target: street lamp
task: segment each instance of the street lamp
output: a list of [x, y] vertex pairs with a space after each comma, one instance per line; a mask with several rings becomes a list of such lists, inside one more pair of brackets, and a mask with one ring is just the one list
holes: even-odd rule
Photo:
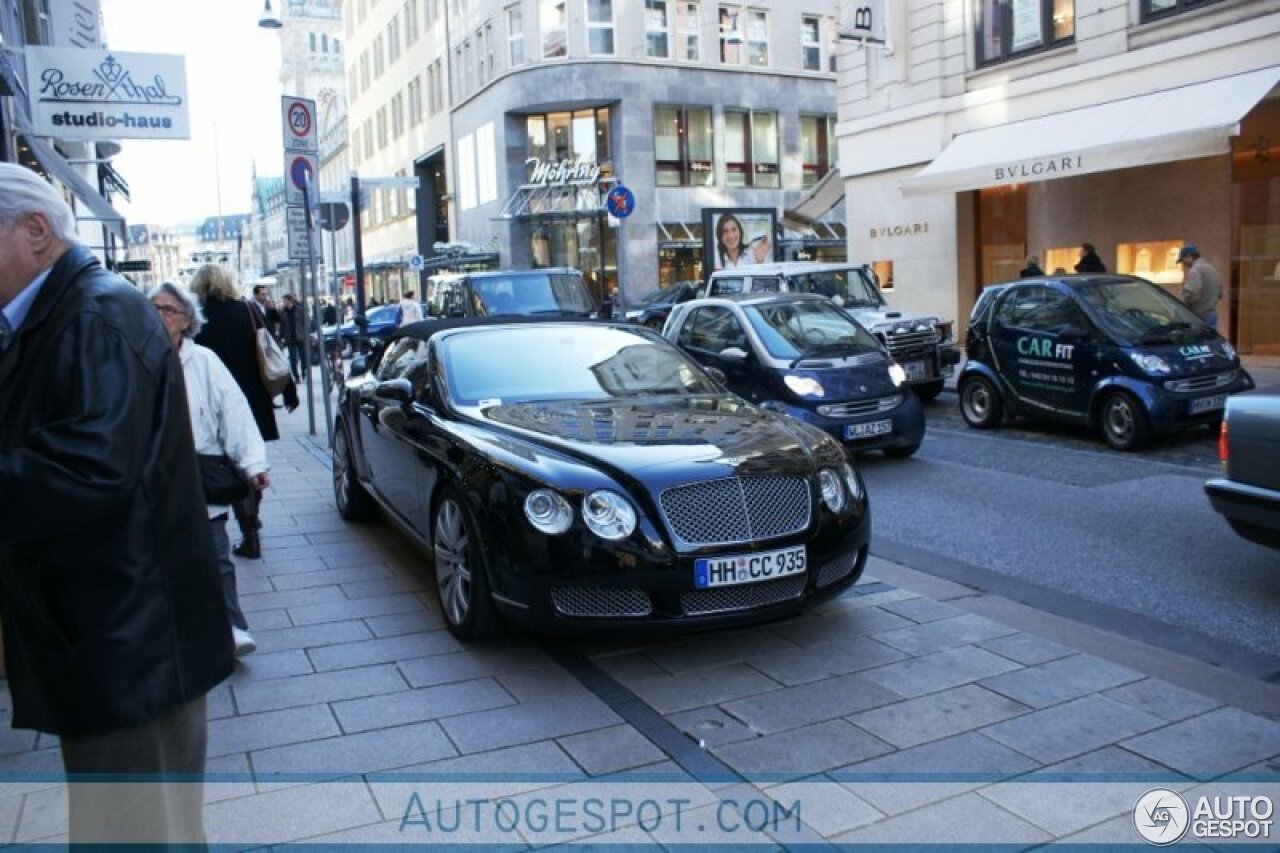
[[269, 29], [280, 29], [283, 25], [283, 20], [272, 10], [271, 0], [265, 0], [263, 10], [258, 23], [260, 28]]

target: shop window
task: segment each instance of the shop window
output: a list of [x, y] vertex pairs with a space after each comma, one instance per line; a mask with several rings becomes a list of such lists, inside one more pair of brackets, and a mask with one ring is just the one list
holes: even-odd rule
[[802, 53], [802, 65], [805, 70], [818, 71], [822, 70], [820, 33], [821, 27], [821, 19], [815, 16], [803, 16], [801, 29], [802, 39], [801, 47]]
[[539, 18], [542, 43], [542, 55], [543, 59], [561, 58], [567, 56], [566, 21], [566, 0], [539, 0]]
[[667, 0], [645, 0], [646, 50], [646, 55], [652, 58], [669, 58], [669, 31], [668, 4]]
[[509, 67], [514, 68], [523, 64], [525, 60], [524, 53], [523, 15], [519, 5], [510, 7], [506, 11], [506, 15], [508, 38], [508, 61]]
[[978, 60], [980, 64], [997, 62], [1032, 52], [1065, 44], [1074, 39], [1075, 0], [982, 0], [975, 7], [977, 19], [975, 27], [978, 43]]
[[1116, 273], [1139, 276], [1162, 286], [1169, 290], [1176, 296], [1180, 295], [1183, 272], [1177, 263], [1177, 255], [1183, 243], [1182, 239], [1133, 243], [1121, 243], [1116, 246]]
[[836, 153], [837, 149], [835, 137], [836, 115], [800, 115], [801, 133], [802, 183], [803, 188], [814, 187], [836, 164]]
[[661, 186], [710, 186], [714, 184], [713, 165], [713, 150], [714, 138], [710, 107], [655, 106], [655, 157], [656, 185]]
[[1047, 249], [1043, 252], [1043, 260], [1041, 267], [1050, 275], [1074, 274], [1074, 267], [1080, 260], [1080, 246], [1070, 246], [1068, 247], [1055, 247]]
[[527, 156], [543, 161], [576, 160], [601, 163], [603, 177], [611, 173], [611, 136], [609, 130], [609, 107], [583, 109], [573, 112], [560, 112], [526, 117]]
[[871, 262], [871, 267], [878, 287], [883, 291], [892, 291], [894, 287], [893, 261], [889, 260], [880, 260]]
[[776, 112], [736, 110], [725, 111], [725, 154], [726, 186], [733, 187], [749, 186], [775, 188], [780, 185], [777, 116]]
[[1221, 0], [1141, 0], [1141, 16], [1143, 21], [1155, 20], [1219, 2]]
[[614, 55], [614, 33], [613, 4], [612, 0], [587, 0], [588, 51], [590, 55]]

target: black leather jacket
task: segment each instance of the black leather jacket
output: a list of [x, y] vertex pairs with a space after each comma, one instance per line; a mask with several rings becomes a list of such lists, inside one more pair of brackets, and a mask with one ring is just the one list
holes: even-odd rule
[[54, 264], [25, 321], [0, 359], [0, 606], [14, 726], [71, 735], [115, 731], [147, 723], [204, 694], [229, 674], [233, 665], [230, 632], [207, 515], [201, 496], [181, 366], [154, 309], [142, 295], [102, 267], [86, 249], [73, 246]]

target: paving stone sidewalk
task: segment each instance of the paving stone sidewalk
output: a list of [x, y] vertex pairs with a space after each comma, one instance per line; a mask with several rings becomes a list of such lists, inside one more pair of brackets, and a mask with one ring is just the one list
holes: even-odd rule
[[[283, 439], [268, 446], [274, 483], [263, 505], [263, 560], [237, 562], [242, 602], [259, 646], [209, 698], [209, 770], [220, 775], [208, 788], [208, 840], [242, 846], [279, 842], [469, 842], [534, 846], [588, 835], [590, 841], [658, 843], [692, 839], [633, 820], [600, 835], [466, 827], [442, 839], [401, 826], [418, 779], [455, 778], [516, 799], [588, 779], [634, 778], [697, 786], [690, 816], [719, 814], [727, 789], [805, 806], [801, 827], [772, 833], [780, 845], [825, 839], [843, 842], [1005, 842], [1030, 847], [1050, 841], [1139, 840], [1132, 830], [1133, 786], [1152, 780], [1193, 792], [1228, 774], [1250, 773], [1259, 786], [1280, 783], [1280, 723], [1144, 672], [980, 614], [973, 592], [949, 585], [887, 583], [911, 573], [873, 558], [867, 578], [848, 594], [798, 618], [743, 630], [702, 633], [663, 641], [599, 638], [554, 643], [520, 633], [468, 648], [442, 629], [429, 560], [386, 524], [347, 525], [336, 514], [324, 448], [323, 412], [317, 407], [318, 437], [309, 436], [305, 409], [280, 417]], [[8, 689], [0, 697], [0, 840], [58, 842], [66, 837], [56, 738], [8, 729]], [[1037, 779], [1096, 780], [1121, 784], [1119, 791], [1085, 784], [1066, 791], [1016, 783]], [[1280, 707], [1275, 687], [1258, 683], [1262, 707]], [[700, 842], [742, 841], [723, 833], [697, 836]]]

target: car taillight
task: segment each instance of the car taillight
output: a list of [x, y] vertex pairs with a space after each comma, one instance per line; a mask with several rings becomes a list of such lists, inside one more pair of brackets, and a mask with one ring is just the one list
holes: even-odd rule
[[1224, 476], [1227, 474], [1227, 469], [1229, 458], [1228, 423], [1225, 419], [1221, 423], [1218, 441], [1218, 454], [1221, 468]]

